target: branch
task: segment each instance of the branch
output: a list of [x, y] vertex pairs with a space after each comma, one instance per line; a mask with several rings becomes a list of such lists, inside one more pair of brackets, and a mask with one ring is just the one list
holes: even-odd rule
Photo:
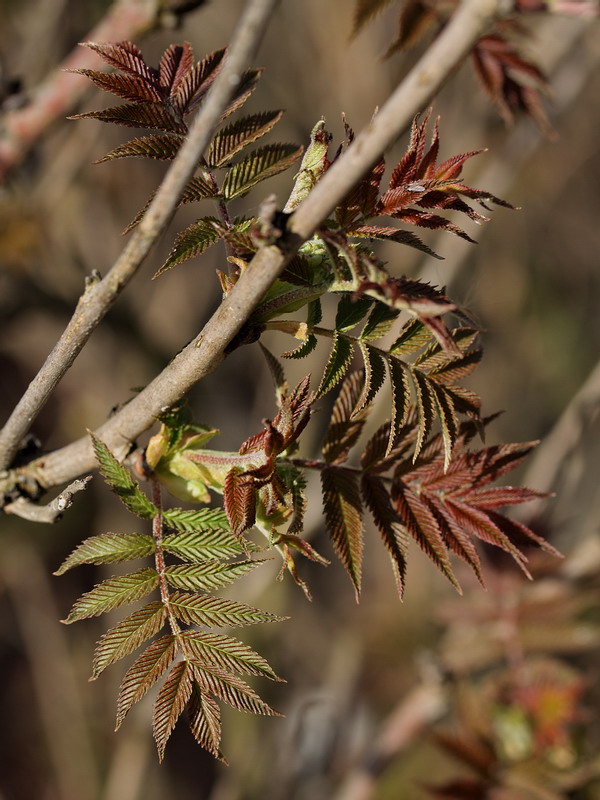
[[229, 52], [217, 77], [177, 156], [166, 175], [145, 215], [122, 253], [104, 279], [89, 283], [67, 327], [43, 366], [31, 383], [0, 433], [0, 469], [8, 467], [22, 439], [53, 390], [70, 367], [94, 330], [141, 264], [172, 215], [184, 187], [192, 176], [222, 114], [239, 82], [240, 77], [253, 57], [278, 0], [248, 0], [247, 7], [238, 24]]
[[22, 497], [6, 505], [4, 509], [5, 513], [15, 515], [33, 522], [54, 523], [59, 521], [64, 511], [72, 505], [74, 494], [85, 489], [92, 477], [91, 475], [81, 479], [77, 479], [70, 484], [53, 500], [44, 506], [40, 506]]
[[[104, 61], [93, 51], [77, 47], [49, 77], [36, 89], [30, 101], [23, 107], [9, 112], [3, 116], [0, 143], [0, 184], [11, 168], [19, 164], [33, 145], [55, 120], [65, 116], [76, 104], [89, 88], [89, 82], [83, 75], [72, 76], [64, 70], [79, 69], [108, 69]], [[91, 41], [119, 41], [135, 38], [155, 26], [161, 7], [160, 0], [116, 0], [102, 21], [91, 30], [87, 39]]]
[[[216, 368], [223, 358], [228, 344], [239, 331], [267, 290], [297, 250], [383, 152], [410, 124], [415, 114], [428, 103], [480, 35], [496, 17], [510, 10], [505, 0], [463, 0], [458, 12], [400, 86], [391, 96], [376, 117], [318, 183], [288, 222], [289, 233], [277, 244], [262, 248], [253, 259], [233, 289], [207, 323], [201, 334], [178, 354], [172, 362], [141, 392], [98, 430], [97, 434], [118, 457], [124, 458], [134, 440], [198, 381]], [[88, 437], [34, 461], [19, 471], [35, 478], [45, 488], [68, 480], [84, 471], [94, 467], [93, 453]]]

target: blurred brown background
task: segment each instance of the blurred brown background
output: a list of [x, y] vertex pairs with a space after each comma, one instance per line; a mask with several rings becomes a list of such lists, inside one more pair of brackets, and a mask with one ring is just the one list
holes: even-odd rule
[[[266, 699], [289, 716], [264, 720], [225, 711], [223, 748], [232, 766], [220, 767], [195, 745], [182, 724], [176, 731], [159, 768], [150, 735], [148, 703], [135, 709], [118, 735], [112, 734], [115, 700], [123, 666], [112, 667], [97, 683], [87, 683], [94, 643], [112, 620], [91, 620], [69, 629], [59, 623], [77, 596], [107, 574], [101, 569], [83, 568], [58, 579], [50, 574], [83, 537], [108, 530], [139, 530], [97, 478], [63, 521], [51, 528], [3, 518], [0, 553], [0, 800], [155, 800], [159, 798], [230, 800], [339, 797], [343, 778], [379, 732], [382, 722], [420, 678], [424, 656], [438, 648], [441, 630], [433, 612], [453, 591], [415, 549], [411, 560], [406, 601], [399, 605], [387, 557], [374, 537], [368, 542], [364, 598], [358, 607], [340, 566], [305, 568], [315, 601], [309, 605], [294, 585], [275, 583], [276, 564], [246, 578], [235, 589], [246, 602], [293, 616], [287, 623], [246, 632], [243, 638], [264, 653], [289, 684], [259, 687]], [[600, 145], [600, 22], [534, 17], [532, 52], [550, 72], [554, 93], [548, 110], [560, 138], [548, 143], [526, 119], [507, 131], [466, 66], [454, 77], [435, 102], [434, 113], [441, 115], [441, 157], [485, 147], [490, 150], [467, 164], [466, 180], [523, 208], [519, 211], [496, 210], [486, 227], [465, 226], [480, 243], [470, 246], [448, 234], [427, 238], [447, 260], [439, 263], [399, 246], [380, 252], [394, 274], [420, 275], [448, 288], [454, 299], [468, 307], [485, 330], [486, 358], [472, 380], [488, 411], [506, 409], [489, 434], [491, 442], [544, 438], [593, 371], [600, 351], [599, 295]], [[121, 231], [142, 206], [164, 172], [164, 165], [132, 160], [92, 166], [91, 162], [125, 139], [127, 132], [95, 122], [59, 120], [0, 190], [0, 405], [4, 420], [63, 329], [91, 270], [105, 274], [122, 247]], [[63, 445], [102, 423], [116, 404], [126, 401], [134, 387], [142, 386], [198, 331], [220, 299], [214, 272], [224, 257], [215, 250], [150, 282], [176, 235], [200, 213], [189, 207], [181, 210], [134, 282], [106, 318], [55, 393], [34, 429], [46, 450]], [[246, 110], [288, 109], [271, 140], [306, 142], [314, 122], [323, 115], [339, 142], [342, 110], [358, 132], [402, 77], [419, 52], [380, 59], [395, 33], [397, 12], [390, 8], [355, 40], [349, 41], [353, 4], [347, 0], [283, 0], [256, 63], [267, 69]], [[66, 0], [0, 0], [0, 58], [3, 80], [21, 79], [24, 97], [60, 62], [106, 12], [109, 2]], [[574, 418], [574, 427], [542, 454], [538, 475], [561, 492], [544, 524], [565, 551], [598, 532], [598, 378]], [[268, 373], [256, 346], [239, 349], [192, 394], [196, 420], [221, 428], [216, 447], [234, 449], [275, 411]], [[190, 40], [198, 58], [228, 43], [243, 2], [215, 0], [183, 18], [180, 30], [158, 30], [137, 42], [152, 65], [169, 42]], [[431, 778], [431, 752], [414, 743], [372, 791], [377, 800], [424, 797], [418, 781]], [[291, 188], [291, 171], [238, 202], [237, 213], [253, 214], [265, 191], [275, 191], [282, 202]], [[331, 554], [321, 532], [318, 498], [308, 519], [319, 549]], [[96, 109], [110, 100], [92, 88], [78, 111]], [[404, 138], [388, 156], [388, 165], [396, 162], [407, 144]], [[276, 353], [290, 347], [284, 338], [269, 340]], [[559, 488], [550, 483], [557, 463]], [[447, 767], [435, 756], [440, 778]]]

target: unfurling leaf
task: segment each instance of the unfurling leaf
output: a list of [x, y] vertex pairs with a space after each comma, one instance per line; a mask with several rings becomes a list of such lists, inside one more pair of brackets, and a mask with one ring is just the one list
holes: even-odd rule
[[113, 490], [132, 513], [143, 519], [151, 519], [157, 514], [157, 509], [140, 489], [126, 468], [118, 462], [103, 442], [90, 432], [90, 436], [101, 473]]

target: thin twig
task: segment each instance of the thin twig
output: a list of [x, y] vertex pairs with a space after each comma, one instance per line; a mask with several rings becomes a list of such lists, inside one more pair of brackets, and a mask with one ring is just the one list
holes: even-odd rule
[[57, 344], [19, 402], [0, 434], [0, 469], [9, 466], [20, 442], [53, 390], [69, 368], [95, 328], [139, 267], [172, 215], [185, 186], [192, 176], [220, 118], [239, 82], [241, 76], [254, 55], [278, 0], [249, 0], [246, 9], [239, 22], [224, 64], [186, 138], [147, 211], [128, 244], [105, 278], [89, 284], [80, 300], [73, 316]]
[[[54, 121], [68, 114], [89, 88], [89, 81], [83, 76], [69, 74], [64, 70], [77, 69], [107, 69], [106, 65], [96, 53], [76, 47], [63, 62], [35, 91], [29, 102], [21, 108], [9, 112], [3, 117], [0, 141], [0, 183], [4, 178], [8, 170], [21, 162], [29, 150]], [[157, 0], [117, 0], [98, 25], [91, 30], [87, 40], [94, 41], [118, 41], [136, 38], [156, 25], [161, 3]]]
[[4, 508], [5, 513], [12, 514], [31, 521], [43, 523], [54, 523], [59, 521], [64, 513], [72, 504], [74, 494], [85, 489], [92, 477], [91, 475], [81, 479], [77, 479], [67, 486], [59, 495], [46, 505], [40, 506], [22, 497], [8, 504]]
[[[393, 141], [409, 126], [415, 114], [429, 102], [481, 34], [495, 18], [509, 11], [512, 4], [503, 0], [464, 0], [449, 24], [424, 55], [402, 84], [390, 97], [377, 116], [326, 174], [288, 221], [289, 234], [274, 245], [261, 248], [234, 287], [208, 322], [200, 335], [181, 351], [167, 367], [141, 392], [96, 432], [117, 457], [123, 458], [136, 438], [153, 424], [159, 416], [178, 401], [199, 380], [214, 370], [224, 357], [226, 348], [301, 244], [310, 237], [321, 222]], [[20, 471], [34, 477], [43, 488], [64, 482], [94, 466], [93, 452], [87, 436], [68, 446], [34, 461]]]

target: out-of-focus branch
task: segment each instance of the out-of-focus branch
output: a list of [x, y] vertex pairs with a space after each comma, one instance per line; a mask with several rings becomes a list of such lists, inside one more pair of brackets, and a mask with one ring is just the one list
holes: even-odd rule
[[[4, 179], [9, 169], [19, 164], [32, 146], [55, 120], [68, 114], [91, 85], [84, 76], [68, 74], [65, 70], [76, 69], [106, 69], [106, 65], [98, 55], [90, 50], [76, 47], [63, 62], [34, 92], [26, 106], [5, 113], [0, 126], [0, 182]], [[91, 30], [87, 38], [91, 41], [118, 41], [136, 38], [156, 25], [161, 5], [160, 0], [116, 0], [100, 23]]]
[[[526, 485], [530, 485], [543, 492], [551, 492], [556, 486], [558, 477], [565, 466], [565, 463], [578, 447], [586, 433], [587, 424], [592, 416], [596, 416], [600, 407], [600, 361], [594, 367], [585, 382], [569, 403], [555, 425], [534, 451], [530, 458], [528, 467], [523, 480]], [[542, 508], [542, 501], [534, 501], [523, 508], [517, 516], [521, 518], [531, 518]]]
[[[162, 413], [180, 399], [196, 382], [209, 373], [221, 362], [228, 344], [239, 331], [267, 290], [297, 250], [383, 152], [408, 126], [416, 113], [429, 102], [481, 34], [495, 18], [508, 12], [512, 3], [505, 0], [464, 0], [452, 20], [385, 104], [377, 116], [326, 174], [288, 221], [288, 233], [279, 244], [264, 247], [258, 252], [233, 289], [206, 325], [201, 334], [177, 355], [173, 361], [141, 392], [98, 430], [97, 434], [120, 458], [126, 454], [132, 441], [151, 426]], [[62, 483], [95, 466], [89, 439], [83, 439], [33, 462], [21, 471], [33, 477], [44, 487]], [[152, 205], [142, 224], [153, 209]]]
[[193, 174], [219, 120], [246, 67], [253, 57], [278, 0], [249, 0], [233, 37], [229, 52], [188, 135], [159, 188], [150, 206], [126, 247], [104, 279], [90, 281], [67, 327], [43, 366], [31, 383], [0, 433], [0, 470], [10, 464], [20, 442], [55, 387], [70, 367], [95, 328], [139, 267], [172, 215], [182, 191]]
[[384, 723], [380, 734], [364, 758], [362, 765], [350, 772], [334, 797], [334, 800], [370, 800], [375, 794], [380, 776], [394, 759], [420, 738], [446, 711], [447, 701], [443, 687], [437, 679], [431, 679], [418, 686], [410, 692], [390, 715]]

